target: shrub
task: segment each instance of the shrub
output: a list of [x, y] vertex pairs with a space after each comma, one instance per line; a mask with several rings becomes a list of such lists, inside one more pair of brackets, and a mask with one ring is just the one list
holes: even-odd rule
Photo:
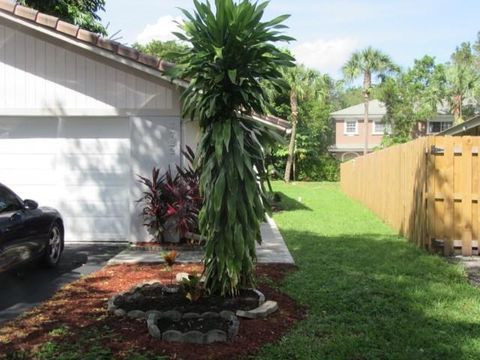
[[192, 149], [187, 146], [186, 151], [182, 152], [189, 163], [185, 170], [178, 166], [176, 168], [176, 173], [174, 176], [170, 168], [160, 177], [160, 170], [154, 167], [152, 171], [151, 179], [139, 175], [139, 181], [146, 188], [142, 196], [138, 201], [143, 205], [142, 214], [144, 220], [144, 224], [147, 228], [149, 233], [153, 236], [155, 241], [160, 241], [165, 230], [178, 231], [182, 237], [188, 232], [198, 233], [198, 214], [203, 202], [199, 192], [199, 174], [193, 165], [194, 157], [194, 153]]

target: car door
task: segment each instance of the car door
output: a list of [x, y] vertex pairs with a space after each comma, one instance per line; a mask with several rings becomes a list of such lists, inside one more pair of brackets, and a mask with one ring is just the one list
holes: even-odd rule
[[22, 203], [15, 194], [5, 187], [0, 186], [0, 271], [8, 269], [31, 258], [32, 254], [35, 250], [35, 246], [29, 239], [28, 229], [24, 227], [25, 216]]

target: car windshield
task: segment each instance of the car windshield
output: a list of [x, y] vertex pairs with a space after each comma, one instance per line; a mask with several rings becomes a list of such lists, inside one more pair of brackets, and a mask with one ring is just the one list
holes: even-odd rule
[[21, 205], [16, 196], [10, 191], [4, 188], [0, 187], [0, 213], [2, 213], [20, 210], [21, 209]]

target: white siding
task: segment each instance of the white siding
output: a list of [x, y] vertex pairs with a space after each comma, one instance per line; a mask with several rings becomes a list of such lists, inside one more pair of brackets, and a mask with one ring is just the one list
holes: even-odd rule
[[151, 239], [142, 225], [141, 215], [139, 204], [134, 201], [139, 199], [143, 190], [138, 181], [138, 174], [145, 176], [150, 177], [154, 166], [160, 169], [162, 173], [166, 171], [170, 165], [175, 172], [175, 164], [179, 164], [180, 158], [180, 153], [181, 129], [180, 118], [165, 118], [153, 117], [133, 117], [131, 120], [131, 160], [130, 185], [131, 226], [130, 241], [134, 242], [139, 241], [147, 241]]
[[67, 241], [146, 241], [148, 237], [143, 227], [136, 201], [142, 192], [136, 174], [148, 176], [155, 165], [163, 170], [180, 163], [180, 151], [183, 141], [195, 146], [197, 125], [189, 122], [182, 127], [180, 117], [179, 92], [176, 86], [156, 77], [81, 49], [0, 18], [0, 181], [14, 190], [22, 197], [37, 200], [40, 204], [57, 208], [64, 217]]
[[39, 202], [41, 206], [51, 206], [57, 208], [64, 217], [67, 241], [87, 241], [91, 240], [112, 241], [127, 241], [130, 223], [130, 195], [129, 191], [130, 179], [130, 127], [128, 118], [0, 118], [0, 181], [14, 190], [23, 198], [31, 198]]
[[107, 111], [120, 113], [129, 111], [135, 113], [141, 110], [158, 110], [167, 115], [176, 115], [178, 111], [178, 95], [174, 86], [163, 80], [145, 75], [124, 65], [116, 64], [108, 60], [65, 45], [44, 35], [37, 34], [25, 29], [16, 28], [4, 19], [0, 19], [0, 115], [17, 114], [21, 111], [32, 113], [36, 110], [56, 115], [81, 115], [81, 109], [90, 115], [97, 114], [102, 115]]

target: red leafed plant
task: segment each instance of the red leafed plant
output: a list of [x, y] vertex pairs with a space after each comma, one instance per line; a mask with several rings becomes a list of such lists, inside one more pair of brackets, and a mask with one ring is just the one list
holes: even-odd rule
[[162, 198], [164, 178], [160, 176], [160, 170], [154, 167], [152, 171], [151, 179], [145, 177], [139, 176], [139, 181], [146, 188], [142, 195], [141, 199], [137, 200], [143, 204], [142, 213], [144, 224], [148, 230], [149, 233], [153, 236], [154, 240], [159, 241], [164, 230], [164, 224], [166, 219], [167, 209], [167, 205]]
[[[199, 188], [199, 171], [193, 167], [194, 157], [194, 152], [188, 145], [183, 154], [190, 164], [186, 168], [176, 167], [176, 175], [173, 175], [170, 168], [160, 178], [158, 169], [154, 168], [152, 172], [152, 180], [139, 176], [141, 182], [147, 189], [144, 193], [143, 197], [139, 200], [144, 206], [142, 213], [145, 221], [144, 223], [149, 229], [149, 233], [156, 234], [163, 232], [166, 228], [167, 224], [170, 224], [168, 230], [178, 231], [182, 237], [188, 232], [196, 233], [198, 228], [198, 215], [203, 201], [200, 195]], [[157, 218], [154, 222], [152, 216]], [[156, 240], [161, 239], [157, 235]]]

